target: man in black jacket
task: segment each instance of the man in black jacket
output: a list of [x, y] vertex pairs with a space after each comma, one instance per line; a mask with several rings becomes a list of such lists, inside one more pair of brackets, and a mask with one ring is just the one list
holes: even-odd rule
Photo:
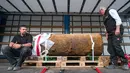
[[31, 52], [32, 46], [32, 35], [28, 33], [27, 34], [27, 29], [25, 25], [21, 25], [19, 29], [20, 33], [18, 35], [14, 36], [14, 37], [10, 43], [9, 46], [6, 47], [2, 49], [3, 54], [7, 59], [11, 65], [7, 70], [19, 70], [20, 69], [22, 64], [26, 58], [26, 57], [31, 55], [32, 51]]
[[122, 49], [120, 44], [122, 40], [122, 37], [124, 30], [121, 19], [118, 14], [116, 10], [114, 9], [108, 9], [107, 11], [105, 7], [100, 7], [100, 14], [104, 16], [104, 24], [106, 28], [106, 35], [108, 42], [108, 49], [107, 49], [110, 55], [110, 59], [111, 65], [110, 65], [105, 68], [112, 69], [117, 68], [117, 64], [118, 58], [116, 57], [120, 57], [122, 62], [124, 63], [124, 66], [123, 64], [122, 69], [126, 69], [125, 70], [129, 69], [128, 66], [128, 62], [124, 55], [124, 53]]

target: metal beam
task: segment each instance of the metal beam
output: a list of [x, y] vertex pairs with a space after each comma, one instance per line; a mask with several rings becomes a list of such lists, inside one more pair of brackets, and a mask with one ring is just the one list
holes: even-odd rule
[[67, 7], [67, 12], [70, 13], [70, 0], [68, 0]]
[[[42, 15], [47, 16], [53, 16], [51, 15], [61, 16], [66, 14], [68, 13], [60, 13], [58, 12], [57, 14], [50, 12], [52, 13], [47, 13], [46, 11], [46, 14], [43, 14], [43, 12], [35, 12], [35, 14], [33, 14], [30, 12], [23, 12], [23, 14], [21, 14], [17, 12], [13, 13], [15, 12], [9, 12], [11, 13], [6, 13], [3, 15], [14, 15], [12, 14], [17, 15], [22, 15], [29, 16], [27, 15], [40, 16]], [[82, 16], [80, 15], [87, 16], [99, 16], [101, 14], [98, 13], [92, 13], [94, 14], [87, 13], [83, 13], [82, 11], [82, 14], [79, 14], [79, 12], [73, 13], [75, 12], [73, 12], [68, 15], [72, 16], [70, 15], [77, 16]], [[119, 13], [120, 16], [130, 16], [130, 14], [123, 14]]]
[[84, 7], [86, 0], [83, 0], [81, 8], [79, 13], [81, 13]]
[[91, 13], [92, 14], [97, 7], [101, 0], [98, 0], [98, 1], [95, 6]]
[[55, 11], [57, 14], [57, 10], [55, 0], [52, 0]]
[[37, 0], [38, 3], [44, 13], [45, 13], [45, 11], [40, 1], [41, 0]]
[[33, 14], [34, 12], [33, 11], [25, 1], [26, 0], [22, 0], [22, 1]]
[[6, 11], [6, 12], [11, 13], [9, 11], [2, 6], [0, 4], [0, 7]]
[[109, 9], [116, 1], [117, 0], [113, 0], [109, 6], [106, 8]]
[[120, 13], [123, 14], [128, 14], [130, 11], [130, 7], [127, 8], [127, 9]]
[[22, 13], [11, 1], [7, 0], [6, 1], [11, 5], [18, 11], [22, 14]]
[[130, 1], [130, 0], [128, 0], [124, 5], [117, 10], [119, 13], [119, 9], [120, 10], [127, 5]]

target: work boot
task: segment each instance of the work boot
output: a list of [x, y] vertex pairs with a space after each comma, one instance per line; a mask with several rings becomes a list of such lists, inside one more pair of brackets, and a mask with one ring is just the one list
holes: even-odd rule
[[121, 62], [123, 63], [123, 66], [120, 67], [124, 70], [128, 70], [129, 68], [128, 64], [128, 60], [125, 58], [121, 58]]
[[128, 64], [124, 64], [122, 67], [123, 70], [128, 70], [129, 69]]
[[13, 70], [13, 68], [16, 66], [14, 65], [11, 66], [7, 68], [9, 69], [7, 69], [8, 71]]
[[19, 66], [15, 66], [13, 69], [14, 71], [19, 70], [22, 68]]
[[119, 67], [116, 65], [111, 64], [111, 65], [105, 67], [108, 69], [114, 69]]

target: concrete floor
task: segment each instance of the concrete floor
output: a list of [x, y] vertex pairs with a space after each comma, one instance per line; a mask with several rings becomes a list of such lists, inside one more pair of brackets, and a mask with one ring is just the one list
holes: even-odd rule
[[[18, 71], [8, 71], [6, 70], [9, 65], [8, 63], [0, 63], [0, 73], [40, 73], [42, 70], [42, 68], [30, 67], [22, 67], [22, 69]], [[98, 73], [96, 71], [91, 68], [65, 68], [65, 69], [64, 73]], [[98, 68], [100, 69], [102, 73], [130, 73], [130, 70], [128, 70], [126, 71], [119, 68], [120, 69], [112, 69]], [[45, 73], [59, 73], [60, 72], [60, 68], [51, 68]]]

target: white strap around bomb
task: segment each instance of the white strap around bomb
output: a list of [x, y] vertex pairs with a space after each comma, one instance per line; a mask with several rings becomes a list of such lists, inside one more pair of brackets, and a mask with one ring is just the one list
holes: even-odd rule
[[94, 61], [94, 47], [95, 43], [94, 42], [91, 34], [89, 34], [92, 44], [92, 61]]
[[[54, 42], [50, 40], [47, 39], [44, 43], [44, 46], [45, 46], [45, 50], [44, 50], [41, 52], [41, 55], [43, 57], [47, 56], [48, 53], [50, 49], [54, 45]], [[44, 54], [43, 53], [44, 53]], [[43, 54], [43, 55], [42, 55]]]
[[[42, 58], [43, 57], [47, 56], [49, 48], [48, 50], [47, 41], [47, 39], [44, 43], [45, 43], [44, 47], [45, 45], [45, 50], [42, 51], [41, 54]], [[43, 54], [44, 52], [44, 55], [42, 55]]]
[[43, 57], [47, 56], [48, 52], [48, 50], [43, 50], [41, 54], [45, 53], [43, 54], [45, 55], [40, 55]]

